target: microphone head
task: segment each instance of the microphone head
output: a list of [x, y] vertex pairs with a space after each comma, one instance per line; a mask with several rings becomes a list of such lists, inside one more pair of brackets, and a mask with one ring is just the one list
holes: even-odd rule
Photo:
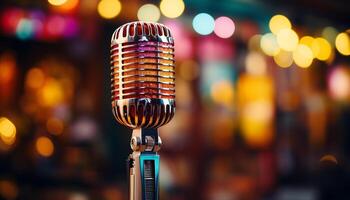
[[175, 111], [175, 89], [174, 40], [168, 28], [159, 23], [143, 22], [138, 21], [125, 24], [116, 29], [111, 38], [111, 78], [112, 110], [114, 115], [118, 122], [131, 128], [157, 128], [167, 123], [173, 118]]

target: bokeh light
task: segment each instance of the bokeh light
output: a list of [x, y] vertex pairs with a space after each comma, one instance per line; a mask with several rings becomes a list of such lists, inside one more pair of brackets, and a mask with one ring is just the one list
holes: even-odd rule
[[261, 75], [266, 74], [267, 68], [266, 60], [265, 59], [263, 55], [257, 52], [251, 52], [246, 56], [245, 63], [247, 73], [255, 75]]
[[283, 29], [279, 31], [278, 32], [276, 36], [277, 40], [277, 42], [280, 48], [286, 51], [293, 51], [297, 47], [299, 40], [298, 36], [295, 31], [294, 31], [290, 29]]
[[338, 34], [336, 38], [335, 44], [337, 49], [339, 52], [340, 53], [347, 56], [350, 55], [350, 39], [348, 34], [344, 32], [343, 32], [339, 34]]
[[332, 97], [337, 100], [347, 100], [350, 96], [350, 71], [343, 67], [337, 67], [339, 68], [335, 68], [331, 73], [329, 77], [328, 84], [329, 90]]
[[191, 81], [197, 78], [199, 74], [199, 64], [194, 60], [187, 60], [182, 63], [181, 64], [179, 68], [179, 73], [180, 77], [184, 79], [184, 80]]
[[263, 35], [260, 42], [260, 46], [262, 50], [266, 55], [273, 56], [277, 55], [279, 53], [280, 49], [278, 45], [276, 36], [275, 35], [271, 33], [268, 33]]
[[282, 15], [276, 15], [272, 17], [269, 22], [269, 27], [272, 33], [277, 34], [280, 30], [285, 29], [291, 29], [291, 24], [288, 18]]
[[235, 30], [235, 25], [233, 21], [233, 20], [228, 17], [223, 16], [218, 18], [215, 21], [215, 26], [214, 31], [217, 36], [221, 38], [228, 38], [232, 36]]
[[43, 72], [40, 68], [33, 68], [29, 70], [26, 77], [26, 82], [25, 82], [27, 87], [34, 89], [38, 89], [39, 88], [43, 85], [45, 80], [45, 76]]
[[326, 39], [332, 46], [334, 46], [336, 37], [337, 37], [338, 33], [338, 32], [334, 27], [328, 26], [324, 28], [322, 32], [322, 37]]
[[16, 128], [14, 124], [9, 119], [5, 117], [1, 117], [0, 120], [0, 135], [2, 142], [8, 145], [12, 145], [15, 141], [16, 135]]
[[122, 6], [119, 0], [101, 0], [98, 4], [97, 10], [101, 17], [105, 18], [106, 19], [111, 19], [117, 16], [120, 12], [122, 8]]
[[211, 92], [210, 92], [213, 102], [224, 105], [229, 106], [233, 104], [234, 96], [234, 87], [231, 81], [226, 80], [222, 80], [214, 83], [211, 88]]
[[311, 45], [311, 49], [313, 53], [314, 57], [320, 60], [324, 61], [330, 58], [332, 52], [332, 48], [328, 41], [326, 39], [318, 37], [314, 39]]
[[281, 67], [284, 68], [290, 67], [292, 65], [293, 61], [293, 59], [292, 52], [288, 52], [283, 50], [281, 50], [278, 54], [273, 57], [276, 64]]
[[160, 3], [160, 9], [163, 15], [169, 18], [176, 18], [180, 16], [184, 12], [185, 8], [185, 2], [184, 4], [183, 0], [162, 0]]
[[192, 24], [195, 31], [200, 34], [203, 35], [207, 35], [213, 32], [214, 31], [215, 23], [214, 18], [210, 15], [206, 13], [201, 13], [197, 15], [196, 15], [193, 20]]
[[313, 59], [313, 55], [312, 51], [308, 46], [301, 44], [299, 44], [293, 53], [293, 59], [296, 65], [297, 65], [300, 67], [305, 68], [309, 67], [312, 63]]
[[64, 98], [64, 92], [62, 87], [59, 82], [54, 79], [49, 79], [49, 80], [45, 82], [44, 86], [41, 88], [38, 94], [40, 103], [44, 106], [48, 106], [49, 107], [54, 106], [62, 102]]
[[48, 137], [42, 136], [38, 138], [37, 139], [35, 145], [36, 146], [36, 150], [38, 154], [44, 157], [50, 157], [54, 152], [54, 145], [52, 141]]
[[15, 182], [14, 182], [10, 180], [0, 180], [0, 193], [2, 198], [10, 200], [13, 200], [18, 198], [19, 189]]
[[67, 13], [75, 9], [75, 7], [76, 9], [79, 3], [79, 0], [65, 0], [65, 2], [59, 5], [56, 5], [52, 8], [56, 11], [63, 13]]
[[48, 0], [48, 1], [51, 5], [58, 6], [65, 4], [67, 1], [68, 0]]
[[23, 19], [20, 20], [17, 26], [16, 33], [17, 37], [24, 40], [27, 39], [31, 38], [33, 36], [34, 30], [33, 24], [31, 20], [23, 18]]
[[159, 20], [160, 16], [160, 11], [158, 7], [156, 5], [152, 4], [146, 4], [142, 6], [139, 9], [137, 14], [138, 20], [143, 21], [148, 21], [157, 22]]

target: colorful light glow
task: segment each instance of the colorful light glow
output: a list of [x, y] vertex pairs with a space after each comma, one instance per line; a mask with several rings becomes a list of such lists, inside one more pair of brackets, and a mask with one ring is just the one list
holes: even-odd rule
[[67, 1], [68, 0], [48, 0], [48, 1], [51, 5], [58, 6], [65, 4]]
[[57, 37], [64, 34], [65, 29], [65, 20], [62, 16], [56, 15], [54, 16], [52, 16], [48, 19], [46, 27], [47, 28], [47, 32], [50, 36]]
[[157, 22], [159, 20], [160, 16], [160, 11], [158, 7], [153, 4], [146, 4], [142, 6], [139, 9], [137, 14], [138, 20], [143, 21], [148, 21]]
[[344, 32], [343, 32], [339, 34], [338, 34], [335, 41], [335, 44], [338, 51], [340, 53], [347, 56], [350, 55], [350, 39], [348, 34]]
[[235, 25], [233, 21], [233, 20], [228, 17], [223, 16], [221, 17], [220, 17], [215, 20], [215, 24], [214, 31], [217, 36], [221, 38], [228, 38], [232, 36], [235, 30]]
[[14, 124], [7, 118], [5, 117], [1, 117], [0, 120], [0, 135], [1, 139], [4, 143], [8, 145], [12, 145], [14, 143], [16, 136], [16, 128]]
[[329, 59], [331, 55], [332, 51], [332, 48], [328, 41], [326, 39], [318, 37], [314, 39], [311, 45], [311, 47], [314, 57], [320, 60], [324, 61]]
[[98, 4], [97, 9], [100, 16], [106, 19], [110, 19], [114, 18], [119, 15], [120, 12], [122, 8], [122, 6], [119, 0], [101, 0]]
[[269, 22], [269, 27], [272, 33], [277, 34], [280, 30], [285, 29], [291, 29], [291, 23], [288, 18], [282, 15], [276, 15], [272, 17]]
[[197, 15], [196, 15], [193, 20], [192, 24], [194, 29], [198, 34], [203, 35], [208, 35], [214, 31], [215, 23], [214, 18], [210, 15], [206, 13], [201, 13]]
[[185, 2], [184, 4], [183, 0], [162, 0], [160, 3], [160, 9], [163, 15], [169, 18], [176, 18], [180, 16], [181, 16], [185, 9]]
[[66, 13], [71, 11], [75, 9], [78, 5], [79, 4], [79, 0], [65, 0], [65, 2], [59, 5], [56, 5], [54, 8], [54, 10], [62, 13]]
[[294, 51], [296, 48], [298, 44], [299, 40], [298, 36], [295, 31], [294, 31], [290, 29], [283, 29], [279, 31], [278, 32], [276, 36], [277, 40], [277, 44], [278, 44], [280, 48], [286, 51]]
[[280, 51], [280, 49], [278, 45], [276, 36], [275, 35], [271, 33], [268, 33], [263, 35], [260, 41], [260, 46], [262, 50], [266, 55], [273, 56], [277, 55]]
[[31, 68], [27, 74], [26, 78], [26, 82], [25, 82], [27, 87], [34, 89], [38, 89], [39, 88], [43, 85], [45, 80], [45, 76], [42, 70], [38, 68]]
[[53, 143], [48, 137], [42, 136], [36, 140], [36, 145], [35, 143], [36, 149], [38, 154], [44, 157], [50, 157], [54, 152], [54, 147]]
[[53, 79], [49, 79], [49, 80], [45, 82], [45, 84], [40, 90], [38, 94], [39, 100], [39, 101], [43, 106], [47, 106], [49, 107], [54, 106], [62, 102], [64, 98], [64, 92], [62, 87], [59, 82]]
[[273, 57], [276, 64], [281, 67], [283, 68], [287, 68], [291, 66], [293, 62], [292, 52], [288, 52], [283, 50], [281, 50], [278, 54]]
[[350, 95], [350, 71], [343, 67], [338, 67], [332, 71], [329, 77], [328, 84], [329, 89], [332, 97], [337, 100], [345, 100], [349, 99]]
[[248, 74], [257, 75], [262, 75], [266, 74], [267, 68], [266, 60], [265, 60], [264, 56], [257, 52], [250, 52], [247, 56], [245, 60], [245, 62], [246, 70]]
[[16, 29], [16, 34], [19, 39], [23, 39], [23, 40], [31, 38], [33, 36], [34, 30], [33, 24], [31, 20], [29, 19], [23, 18], [21, 19], [20, 19]]
[[257, 34], [253, 36], [249, 39], [248, 46], [249, 50], [252, 51], [258, 51], [262, 50], [260, 46], [260, 43], [262, 36], [263, 35]]
[[313, 59], [313, 55], [312, 51], [308, 46], [301, 44], [299, 44], [293, 53], [293, 59], [296, 65], [297, 65], [302, 68], [308, 68], [312, 63]]

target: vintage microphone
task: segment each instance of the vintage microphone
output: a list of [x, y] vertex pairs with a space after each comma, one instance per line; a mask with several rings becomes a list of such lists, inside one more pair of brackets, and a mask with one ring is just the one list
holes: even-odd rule
[[158, 133], [157, 128], [166, 124], [173, 118], [175, 111], [175, 86], [174, 53], [174, 41], [168, 28], [163, 25], [158, 23], [138, 22], [132, 22], [123, 25], [115, 30], [111, 39], [111, 77], [112, 111], [117, 121], [122, 124], [133, 129], [130, 145], [133, 151], [128, 160], [129, 178], [129, 200], [159, 200], [159, 194], [158, 188], [159, 179], [159, 156], [157, 152], [160, 148], [162, 143]]

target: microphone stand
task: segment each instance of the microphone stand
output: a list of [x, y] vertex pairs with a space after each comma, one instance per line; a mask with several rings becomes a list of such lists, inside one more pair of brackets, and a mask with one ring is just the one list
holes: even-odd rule
[[158, 133], [158, 129], [151, 129], [139, 128], [133, 130], [132, 137], [130, 143], [131, 148], [133, 151], [128, 158], [129, 184], [129, 200], [159, 200], [159, 177], [160, 157], [157, 152], [160, 150], [162, 143]]

